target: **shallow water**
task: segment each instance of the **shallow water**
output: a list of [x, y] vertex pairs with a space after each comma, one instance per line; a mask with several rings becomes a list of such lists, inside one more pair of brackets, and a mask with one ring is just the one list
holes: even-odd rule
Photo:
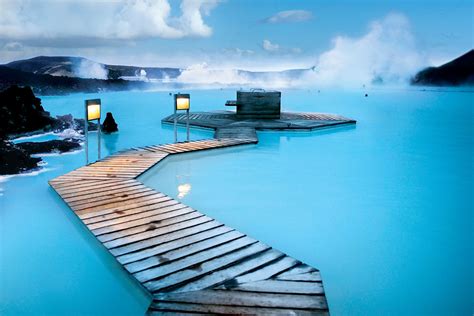
[[[259, 132], [259, 145], [188, 154], [167, 158], [165, 162], [141, 178], [146, 183], [217, 219], [306, 262], [321, 270], [332, 315], [470, 315], [473, 310], [473, 226], [473, 93], [396, 90], [370, 90], [368, 99], [363, 97], [364, 91], [322, 91], [292, 90], [283, 92], [283, 106], [286, 110], [331, 112], [358, 119], [357, 126], [336, 128], [312, 132]], [[48, 180], [84, 164], [84, 152], [70, 155], [45, 157], [49, 171], [34, 176], [14, 177], [0, 184], [1, 229], [0, 236], [0, 300], [4, 314], [108, 314], [140, 314], [146, 310], [148, 298], [128, 277], [79, 222], [47, 184]], [[170, 114], [172, 99], [166, 92], [125, 92], [96, 95], [79, 95], [43, 98], [43, 106], [54, 114], [71, 114], [82, 117], [84, 98], [102, 97], [104, 111], [112, 111], [119, 125], [120, 133], [103, 136], [104, 155], [125, 148], [173, 141], [172, 127], [160, 125], [161, 118]], [[226, 90], [192, 91], [192, 110], [223, 109], [224, 101], [234, 98], [234, 92]], [[212, 137], [211, 131], [192, 130], [192, 139]], [[96, 135], [91, 133], [91, 156], [96, 155]]]

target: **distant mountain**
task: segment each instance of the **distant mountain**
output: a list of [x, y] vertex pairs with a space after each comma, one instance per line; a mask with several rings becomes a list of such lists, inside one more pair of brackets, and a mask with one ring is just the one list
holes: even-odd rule
[[177, 77], [182, 73], [180, 68], [144, 67], [128, 66], [103, 64], [81, 57], [57, 56], [39, 56], [30, 59], [14, 61], [4, 65], [10, 68], [36, 74], [46, 74], [54, 76], [62, 76], [84, 78], [107, 79], [114, 79], [143, 80], [147, 79], [156, 80], [173, 79]]
[[77, 92], [85, 92], [108, 91], [134, 89], [144, 89], [154, 87], [178, 88], [188, 84], [195, 85], [205, 85], [212, 82], [227, 85], [265, 85], [275, 82], [290, 82], [294, 80], [298, 80], [306, 75], [315, 71], [315, 67], [304, 69], [292, 69], [280, 71], [250, 71], [237, 69], [229, 70], [210, 69], [206, 66], [202, 68], [196, 68], [190, 67], [186, 69], [157, 67], [143, 67], [103, 64], [81, 57], [59, 56], [40, 56], [29, 59], [14, 61], [4, 65], [0, 65], [0, 88], [6, 88], [10, 84], [16, 84], [21, 86], [30, 85], [36, 94], [59, 94]]
[[411, 84], [416, 85], [443, 86], [451, 86], [474, 85], [474, 50], [470, 50], [470, 51], [459, 57], [445, 64], [438, 67], [430, 67], [423, 70], [416, 74], [411, 80]]
[[37, 74], [14, 69], [4, 66], [0, 66], [0, 92], [12, 85], [26, 86], [30, 86], [36, 94], [46, 95], [63, 94], [78, 92], [88, 92], [115, 91], [131, 89], [146, 89], [149, 83], [141, 82], [132, 82], [120, 79], [103, 80], [97, 79], [87, 79], [68, 77], [53, 76], [48, 74]]

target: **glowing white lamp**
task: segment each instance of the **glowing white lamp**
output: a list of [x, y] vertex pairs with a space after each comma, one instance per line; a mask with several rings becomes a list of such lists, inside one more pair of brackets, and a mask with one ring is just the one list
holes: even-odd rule
[[88, 122], [90, 121], [97, 120], [97, 124], [98, 130], [97, 129], [98, 137], [98, 158], [100, 161], [101, 155], [101, 149], [100, 145], [101, 141], [100, 127], [101, 109], [101, 99], [90, 99], [85, 101], [85, 126], [84, 130], [85, 136], [85, 144], [86, 164], [90, 163], [89, 162], [88, 155]]
[[87, 119], [88, 121], [95, 120], [100, 120], [101, 116], [101, 100], [99, 99], [94, 99], [90, 100], [86, 100], [86, 105]]
[[190, 95], [188, 94], [175, 94], [175, 106], [176, 110], [189, 110], [190, 108]]

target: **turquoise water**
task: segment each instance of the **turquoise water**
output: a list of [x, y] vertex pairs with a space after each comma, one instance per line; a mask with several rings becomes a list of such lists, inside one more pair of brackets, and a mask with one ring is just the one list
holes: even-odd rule
[[[142, 181], [217, 219], [321, 269], [332, 315], [471, 315], [473, 311], [473, 202], [474, 94], [456, 91], [371, 90], [368, 98], [363, 98], [364, 91], [322, 91], [292, 90], [283, 92], [283, 105], [286, 110], [327, 112], [341, 114], [358, 120], [357, 126], [328, 129], [309, 133], [259, 132], [259, 145], [174, 156], [142, 177]], [[0, 183], [0, 221], [0, 314], [124, 314], [143, 314], [150, 300], [89, 234], [47, 184], [47, 180], [84, 164], [84, 152], [69, 155], [45, 157], [47, 171], [34, 176], [15, 177]], [[105, 111], [112, 111], [119, 125], [120, 133], [104, 136], [103, 147], [105, 154], [129, 147], [173, 141], [173, 128], [161, 125], [160, 119], [171, 112], [171, 97], [165, 92], [144, 93], [126, 92], [95, 95], [78, 95], [42, 98], [45, 108], [55, 114], [83, 115], [83, 98], [101, 97]], [[191, 91], [193, 110], [222, 109], [225, 101], [234, 97], [234, 92], [226, 90]], [[191, 136], [195, 139], [211, 137], [211, 131], [193, 130]], [[91, 134], [91, 156], [95, 154], [95, 135]]]

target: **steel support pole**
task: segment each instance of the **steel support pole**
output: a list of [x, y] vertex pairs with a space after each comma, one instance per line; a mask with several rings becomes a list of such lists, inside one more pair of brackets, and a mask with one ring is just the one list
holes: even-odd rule
[[176, 107], [175, 105], [174, 114], [174, 141], [176, 144], [177, 140], [177, 114]]
[[191, 141], [190, 140], [190, 136], [189, 121], [189, 109], [186, 110], [187, 114], [186, 126], [187, 132], [187, 142]]
[[85, 113], [84, 130], [85, 148], [86, 162], [86, 166], [89, 162], [88, 157], [88, 120], [87, 105], [87, 101], [85, 101]]
[[97, 129], [98, 135], [98, 160], [102, 159], [101, 158], [101, 131], [100, 118], [96, 121], [98, 121], [98, 131]]

